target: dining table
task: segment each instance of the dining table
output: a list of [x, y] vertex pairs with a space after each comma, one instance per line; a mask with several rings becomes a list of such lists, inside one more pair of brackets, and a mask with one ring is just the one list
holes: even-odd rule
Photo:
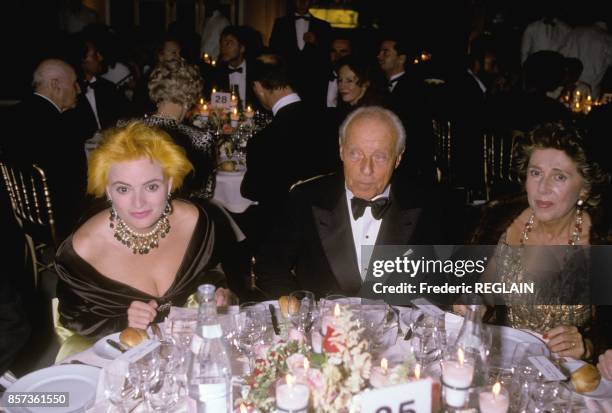
[[[109, 339], [119, 342], [119, 331], [98, 340], [94, 345], [86, 350], [68, 357], [45, 369], [35, 371], [19, 379], [8, 388], [2, 399], [5, 407], [7, 395], [14, 391], [34, 391], [65, 392], [70, 395], [71, 406], [54, 408], [53, 413], [63, 413], [80, 411], [107, 412], [110, 405], [106, 399], [100, 373], [111, 366], [114, 360], [122, 353], [107, 343]], [[377, 361], [385, 358], [390, 364], [399, 363], [414, 351], [414, 334], [412, 322], [416, 311], [439, 318], [443, 321], [446, 338], [456, 337], [464, 318], [452, 312], [446, 312], [432, 304], [420, 300], [419, 304], [408, 306], [388, 306], [389, 314], [393, 315], [385, 325], [381, 339], [382, 347], [375, 357]], [[522, 343], [545, 344], [541, 335], [528, 330], [521, 330], [504, 326], [486, 325], [491, 332], [490, 353], [488, 357], [488, 368], [504, 380], [512, 380], [513, 374], [512, 358], [517, 347]], [[612, 382], [602, 378], [599, 386], [592, 394], [578, 395], [567, 381], [563, 385], [567, 394], [571, 394], [572, 404], [571, 412], [612, 412]], [[233, 390], [234, 395], [241, 393], [245, 375], [249, 370], [249, 361], [230, 345], [232, 353], [232, 372], [235, 378]], [[191, 309], [172, 307], [169, 316], [160, 325], [161, 334], [168, 338], [173, 325], [179, 320], [189, 320], [195, 324], [197, 317], [197, 309]], [[276, 331], [272, 324], [284, 319], [277, 300], [262, 302], [263, 308], [270, 309], [266, 322], [270, 331]], [[228, 318], [241, 312], [240, 306], [230, 306], [219, 313], [220, 323], [225, 332]], [[195, 407], [189, 397], [183, 397], [170, 411], [175, 413], [192, 411]], [[559, 362], [570, 372], [584, 365], [583, 360], [563, 359]], [[126, 407], [136, 413], [146, 411], [141, 400], [135, 400]], [[5, 408], [9, 412], [20, 413], [44, 411], [36, 408]], [[361, 304], [361, 312], [380, 311], [379, 307], [370, 307], [366, 304]], [[363, 303], [362, 299], [350, 297], [351, 303]], [[433, 371], [438, 363], [432, 363]]]

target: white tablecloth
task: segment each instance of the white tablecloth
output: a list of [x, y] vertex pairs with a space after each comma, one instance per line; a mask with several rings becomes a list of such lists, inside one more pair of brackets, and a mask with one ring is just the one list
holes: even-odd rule
[[232, 172], [218, 171], [216, 177], [216, 185], [213, 199], [221, 204], [229, 211], [233, 213], [243, 213], [250, 205], [254, 204], [254, 202], [241, 196], [240, 187], [245, 174], [245, 170]]

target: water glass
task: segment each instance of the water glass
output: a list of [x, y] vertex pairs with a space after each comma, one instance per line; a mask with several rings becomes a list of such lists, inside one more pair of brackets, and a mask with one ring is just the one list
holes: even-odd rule
[[177, 404], [179, 399], [180, 383], [175, 374], [170, 371], [160, 371], [159, 372], [151, 383], [148, 390], [146, 398], [151, 409], [155, 411], [167, 411]]
[[290, 302], [296, 302], [300, 304], [296, 306], [289, 305], [288, 311], [291, 322], [294, 328], [303, 333], [308, 334], [312, 328], [314, 322], [317, 317], [317, 308], [314, 293], [305, 290], [291, 292], [289, 298]]
[[402, 319], [409, 330], [411, 347], [419, 364], [426, 366], [440, 359], [444, 351], [447, 347], [446, 334], [444, 327], [444, 315], [435, 315], [427, 313], [419, 309], [414, 309], [412, 312], [402, 314]]
[[245, 303], [240, 306], [240, 312], [237, 321], [238, 337], [237, 341], [240, 351], [249, 359], [249, 369], [252, 370], [255, 360], [255, 350], [256, 346], [264, 344], [267, 330], [267, 318], [268, 314], [264, 305], [255, 303]]
[[106, 398], [119, 412], [123, 412], [125, 409], [125, 405], [134, 389], [133, 385], [129, 382], [129, 374], [127, 370], [123, 371], [119, 370], [103, 369], [104, 378], [103, 376], [104, 384], [104, 394]]
[[542, 378], [541, 374], [531, 362], [528, 358], [536, 356], [542, 356], [549, 357], [550, 353], [544, 344], [520, 342], [516, 345], [512, 359], [513, 379], [511, 395], [511, 411], [520, 411], [526, 408], [530, 397], [530, 391], [532, 384]]

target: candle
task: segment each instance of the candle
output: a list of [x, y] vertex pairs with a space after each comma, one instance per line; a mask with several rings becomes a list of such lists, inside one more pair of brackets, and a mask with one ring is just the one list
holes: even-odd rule
[[213, 59], [211, 63], [211, 64], [214, 68], [216, 65], [216, 60]]
[[420, 364], [417, 363], [415, 367], [415, 379], [418, 380], [420, 379], [421, 369], [421, 368]]
[[309, 389], [307, 385], [296, 382], [294, 377], [289, 374], [286, 377], [285, 382], [280, 382], [276, 387], [276, 406], [279, 411], [284, 412], [291, 412], [295, 413], [307, 411], [309, 396]]
[[231, 123], [231, 127], [234, 128], [236, 128], [238, 124], [239, 116], [237, 112], [237, 108], [234, 108], [233, 111], [230, 116]]
[[458, 349], [457, 354], [457, 360], [451, 359], [442, 361], [442, 377], [445, 393], [445, 400], [448, 405], [455, 407], [460, 407], [464, 406], [468, 394], [467, 390], [471, 385], [474, 373], [474, 366], [464, 361], [464, 353], [462, 349]]
[[237, 106], [237, 101], [236, 97], [232, 92], [231, 96], [230, 105], [231, 108], [236, 108]]
[[254, 116], [254, 112], [251, 107], [252, 106], [248, 105], [245, 113], [245, 117], [248, 119], [252, 119]]
[[216, 88], [213, 87], [212, 92], [212, 94], [215, 94], [216, 92]]
[[380, 367], [376, 366], [372, 367], [370, 378], [370, 384], [375, 388], [381, 388], [389, 385], [389, 379], [388, 362], [386, 358], [382, 358], [380, 363]]
[[492, 385], [492, 392], [483, 392], [479, 394], [479, 405], [481, 413], [507, 413], [509, 406], [509, 400], [508, 395], [506, 390], [502, 389], [499, 382]]

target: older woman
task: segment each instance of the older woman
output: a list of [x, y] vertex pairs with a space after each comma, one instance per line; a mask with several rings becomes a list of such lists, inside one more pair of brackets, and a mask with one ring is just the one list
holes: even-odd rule
[[[124, 127], [108, 131], [102, 143], [90, 156], [88, 174], [88, 192], [98, 198], [106, 197], [110, 206], [90, 218], [62, 243], [57, 252], [56, 267], [60, 279], [57, 290], [59, 301], [60, 322], [65, 327], [89, 339], [95, 339], [130, 326], [144, 328], [153, 321], [161, 321], [171, 306], [181, 306], [200, 284], [215, 281], [209, 278], [210, 270], [217, 265], [224, 250], [221, 240], [223, 229], [217, 225], [212, 211], [183, 200], [173, 199], [172, 195], [182, 184], [184, 178], [192, 168], [182, 149], [163, 131], [147, 126], [140, 122], [133, 122]], [[232, 296], [228, 289], [218, 288], [218, 303], [224, 303]]]
[[[601, 188], [608, 178], [590, 158], [579, 131], [560, 123], [540, 125], [530, 132], [520, 150], [519, 171], [526, 190], [527, 200], [500, 204], [486, 213], [481, 226], [480, 234], [493, 231], [489, 216], [499, 221], [505, 214], [509, 220], [499, 226], [503, 230], [494, 259], [495, 276], [508, 283], [538, 279], [545, 274], [546, 280], [536, 284], [536, 293], [530, 296], [511, 294], [504, 297], [507, 305], [498, 314], [502, 322], [513, 327], [530, 329], [542, 334], [550, 350], [562, 356], [588, 359], [593, 356], [593, 343], [588, 337], [594, 321], [594, 311], [589, 302], [588, 274], [590, 270], [590, 258], [584, 248], [572, 247], [604, 242], [606, 230], [597, 220]], [[567, 246], [564, 248], [524, 248], [532, 246]], [[474, 240], [484, 243], [482, 237]]]
[[197, 67], [180, 58], [173, 60], [162, 60], [151, 73], [148, 85], [150, 99], [156, 104], [156, 109], [152, 115], [141, 119], [145, 124], [158, 127], [166, 132], [181, 146], [185, 149], [188, 159], [194, 165], [194, 170], [186, 179], [181, 195], [185, 197], [194, 197], [207, 199], [212, 198], [214, 190], [214, 141], [210, 134], [199, 129], [183, 124], [186, 115], [201, 97], [203, 82]]

